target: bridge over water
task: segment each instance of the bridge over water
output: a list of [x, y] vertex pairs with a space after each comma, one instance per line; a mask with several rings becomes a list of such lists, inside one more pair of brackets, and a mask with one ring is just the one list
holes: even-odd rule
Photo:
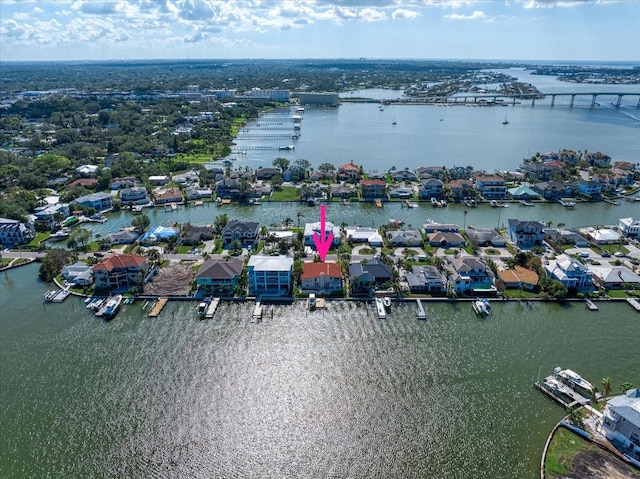
[[626, 93], [601, 91], [598, 92], [589, 92], [569, 93], [563, 92], [515, 94], [487, 93], [465, 93], [452, 96], [410, 97], [393, 100], [379, 100], [367, 98], [349, 99], [341, 99], [341, 101], [352, 102], [370, 102], [390, 104], [459, 104], [486, 105], [515, 104], [523, 100], [527, 101], [531, 101], [532, 106], [538, 101], [542, 101], [549, 97], [551, 98], [551, 106], [554, 106], [557, 97], [570, 97], [570, 106], [573, 107], [576, 97], [591, 97], [591, 107], [598, 105], [597, 101], [598, 97], [612, 97], [613, 100], [612, 105], [620, 108], [623, 97], [638, 97], [638, 102], [635, 106], [640, 107], [640, 92], [624, 92]]

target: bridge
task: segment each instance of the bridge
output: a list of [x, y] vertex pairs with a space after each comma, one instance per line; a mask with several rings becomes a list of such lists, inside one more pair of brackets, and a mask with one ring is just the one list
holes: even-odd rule
[[620, 107], [622, 102], [623, 97], [638, 97], [638, 102], [636, 106], [640, 108], [640, 92], [624, 92], [626, 93], [599, 91], [601, 92], [557, 93], [515, 93], [511, 94], [505, 93], [463, 93], [453, 96], [412, 97], [402, 98], [395, 100], [377, 100], [368, 98], [348, 99], [341, 99], [341, 101], [352, 102], [371, 102], [389, 104], [444, 104], [453, 105], [457, 104], [486, 105], [515, 104], [522, 100], [530, 101], [533, 107], [537, 101], [542, 101], [549, 97], [551, 98], [551, 106], [554, 106], [557, 97], [570, 97], [570, 107], [574, 106], [575, 98], [584, 96], [591, 97], [591, 107], [596, 106], [598, 97], [613, 97], [614, 101], [611, 103], [616, 107]]

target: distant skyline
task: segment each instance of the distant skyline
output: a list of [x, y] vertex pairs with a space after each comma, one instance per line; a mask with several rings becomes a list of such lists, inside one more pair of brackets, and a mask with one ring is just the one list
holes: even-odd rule
[[249, 58], [282, 59], [317, 58], [371, 58], [503, 60], [600, 61], [623, 61], [640, 62], [640, 0], [502, 0], [488, 1], [466, 0], [181, 0], [52, 0], [46, 1], [0, 0], [0, 61], [113, 60], [158, 59], [226, 59]]

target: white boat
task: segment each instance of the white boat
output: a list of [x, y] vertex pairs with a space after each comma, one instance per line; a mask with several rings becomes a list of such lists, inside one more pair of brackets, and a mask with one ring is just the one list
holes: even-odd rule
[[115, 295], [108, 300], [103, 314], [106, 317], [110, 318], [116, 315], [120, 307], [123, 298], [122, 295]]
[[69, 237], [71, 232], [69, 228], [62, 228], [62, 229], [52, 234], [49, 238], [49, 240], [54, 241], [61, 241]]
[[377, 313], [379, 319], [385, 319], [386, 317], [386, 313], [384, 305], [382, 298], [376, 297], [375, 302]]
[[316, 306], [316, 297], [314, 293], [310, 293], [308, 297], [308, 306], [309, 310], [314, 310]]
[[473, 310], [480, 316], [487, 316], [491, 314], [491, 307], [487, 299], [480, 299], [473, 301], [472, 306]]
[[204, 318], [207, 309], [208, 303], [203, 301], [204, 302], [200, 302], [197, 309], [198, 315], [200, 318]]
[[570, 369], [562, 369], [559, 367], [554, 368], [554, 376], [575, 391], [584, 394], [593, 395], [594, 391], [593, 385], [587, 381], [574, 371]]
[[552, 377], [550, 377], [545, 379], [544, 384], [546, 388], [555, 394], [562, 394], [569, 397], [572, 397], [571, 392], [568, 387], [557, 379]]
[[47, 291], [44, 295], [44, 300], [48, 302], [52, 301], [54, 297], [58, 294], [58, 290], [49, 290], [51, 291]]
[[290, 151], [295, 149], [295, 145], [284, 145], [286, 146], [281, 146], [277, 149], [282, 150]]

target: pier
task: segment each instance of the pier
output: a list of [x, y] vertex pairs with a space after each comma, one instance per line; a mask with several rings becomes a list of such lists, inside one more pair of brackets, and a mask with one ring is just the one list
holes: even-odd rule
[[418, 319], [426, 319], [426, 314], [420, 298], [416, 298], [417, 307], [416, 314]]
[[159, 298], [159, 299], [152, 308], [148, 315], [148, 317], [150, 317], [154, 318], [158, 316], [167, 303], [168, 302], [168, 298], [164, 297], [166, 298]]
[[262, 317], [262, 306], [260, 301], [257, 301], [254, 308], [252, 316], [253, 320], [256, 321], [260, 320]]
[[631, 305], [637, 312], [640, 312], [640, 302], [637, 300], [633, 298], [626, 298], [627, 303]]
[[552, 376], [549, 376], [541, 383], [537, 381], [533, 385], [565, 408], [574, 408], [578, 406], [583, 406], [589, 403], [590, 401], [578, 393], [567, 387], [565, 392], [561, 394], [546, 385], [546, 381], [556, 379]]
[[219, 304], [220, 300], [219, 298], [213, 298], [209, 304], [208, 303], [207, 309], [205, 315], [205, 319], [212, 319]]

